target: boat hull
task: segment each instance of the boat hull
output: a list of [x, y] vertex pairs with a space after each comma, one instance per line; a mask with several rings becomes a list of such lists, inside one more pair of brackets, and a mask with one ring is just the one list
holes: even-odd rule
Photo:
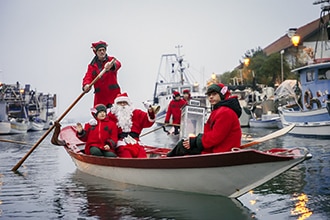
[[281, 122], [279, 117], [275, 119], [264, 120], [260, 119], [250, 119], [249, 123], [250, 127], [257, 128], [277, 128], [281, 127], [279, 125]]
[[45, 124], [44, 122], [40, 122], [30, 121], [30, 125], [29, 126], [28, 131], [40, 131], [44, 130]]
[[12, 123], [3, 121], [1, 122], [0, 123], [0, 134], [9, 134], [11, 130], [11, 124]]
[[27, 133], [29, 124], [27, 121], [18, 122], [14, 121], [11, 122], [11, 127], [10, 134], [18, 134]]
[[319, 138], [323, 138], [330, 139], [330, 116], [326, 108], [322, 108], [308, 111], [292, 111], [289, 109], [279, 107], [279, 113], [281, 120], [283, 126], [287, 126], [295, 123], [295, 126], [289, 133], [293, 135]]
[[169, 158], [165, 157], [159, 158], [134, 159], [130, 158], [103, 158], [87, 155], [80, 153], [76, 153], [68, 148], [66, 148], [71, 157], [79, 170], [88, 174], [111, 180], [131, 184], [163, 189], [222, 196], [236, 198], [244, 194], [250, 190], [264, 183], [294, 166], [303, 161], [307, 158], [307, 150], [303, 155], [297, 152], [296, 156], [276, 156], [259, 152], [254, 150], [245, 150], [225, 153], [177, 157]]

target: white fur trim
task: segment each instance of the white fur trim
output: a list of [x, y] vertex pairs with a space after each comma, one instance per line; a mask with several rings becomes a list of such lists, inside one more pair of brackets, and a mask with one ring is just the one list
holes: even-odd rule
[[120, 96], [122, 97], [117, 97], [114, 102], [117, 104], [119, 102], [127, 102], [130, 106], [131, 104], [130, 99], [128, 97]]

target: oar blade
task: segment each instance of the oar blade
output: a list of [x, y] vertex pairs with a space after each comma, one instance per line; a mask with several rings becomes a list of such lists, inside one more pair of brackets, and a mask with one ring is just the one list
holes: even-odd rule
[[272, 133], [265, 136], [257, 139], [251, 142], [249, 142], [240, 146], [241, 149], [245, 148], [261, 143], [281, 136], [284, 135], [290, 131], [295, 127], [295, 124], [291, 124], [291, 125], [285, 127]]

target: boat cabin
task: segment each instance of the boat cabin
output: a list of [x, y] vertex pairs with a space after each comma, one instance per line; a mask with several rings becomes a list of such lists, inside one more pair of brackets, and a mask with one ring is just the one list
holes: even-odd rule
[[295, 69], [291, 72], [296, 72], [299, 74], [301, 86], [300, 96], [300, 100], [302, 105], [303, 110], [308, 110], [322, 108], [326, 106], [326, 102], [328, 98], [329, 91], [330, 85], [330, 61], [325, 63], [319, 63], [310, 65]]

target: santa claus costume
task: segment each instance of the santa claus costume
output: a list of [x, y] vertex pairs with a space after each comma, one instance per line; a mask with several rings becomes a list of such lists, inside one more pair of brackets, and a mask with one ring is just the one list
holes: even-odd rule
[[139, 109], [135, 109], [132, 104], [132, 103], [128, 97], [127, 93], [122, 93], [124, 94], [119, 94], [115, 100], [110, 112], [109, 115], [114, 121], [115, 119], [118, 129], [118, 140], [117, 145], [116, 152], [119, 157], [132, 158], [147, 158], [146, 153], [143, 145], [140, 141], [139, 137], [143, 128], [147, 128], [152, 126], [155, 121], [155, 114], [151, 108], [146, 112]]

